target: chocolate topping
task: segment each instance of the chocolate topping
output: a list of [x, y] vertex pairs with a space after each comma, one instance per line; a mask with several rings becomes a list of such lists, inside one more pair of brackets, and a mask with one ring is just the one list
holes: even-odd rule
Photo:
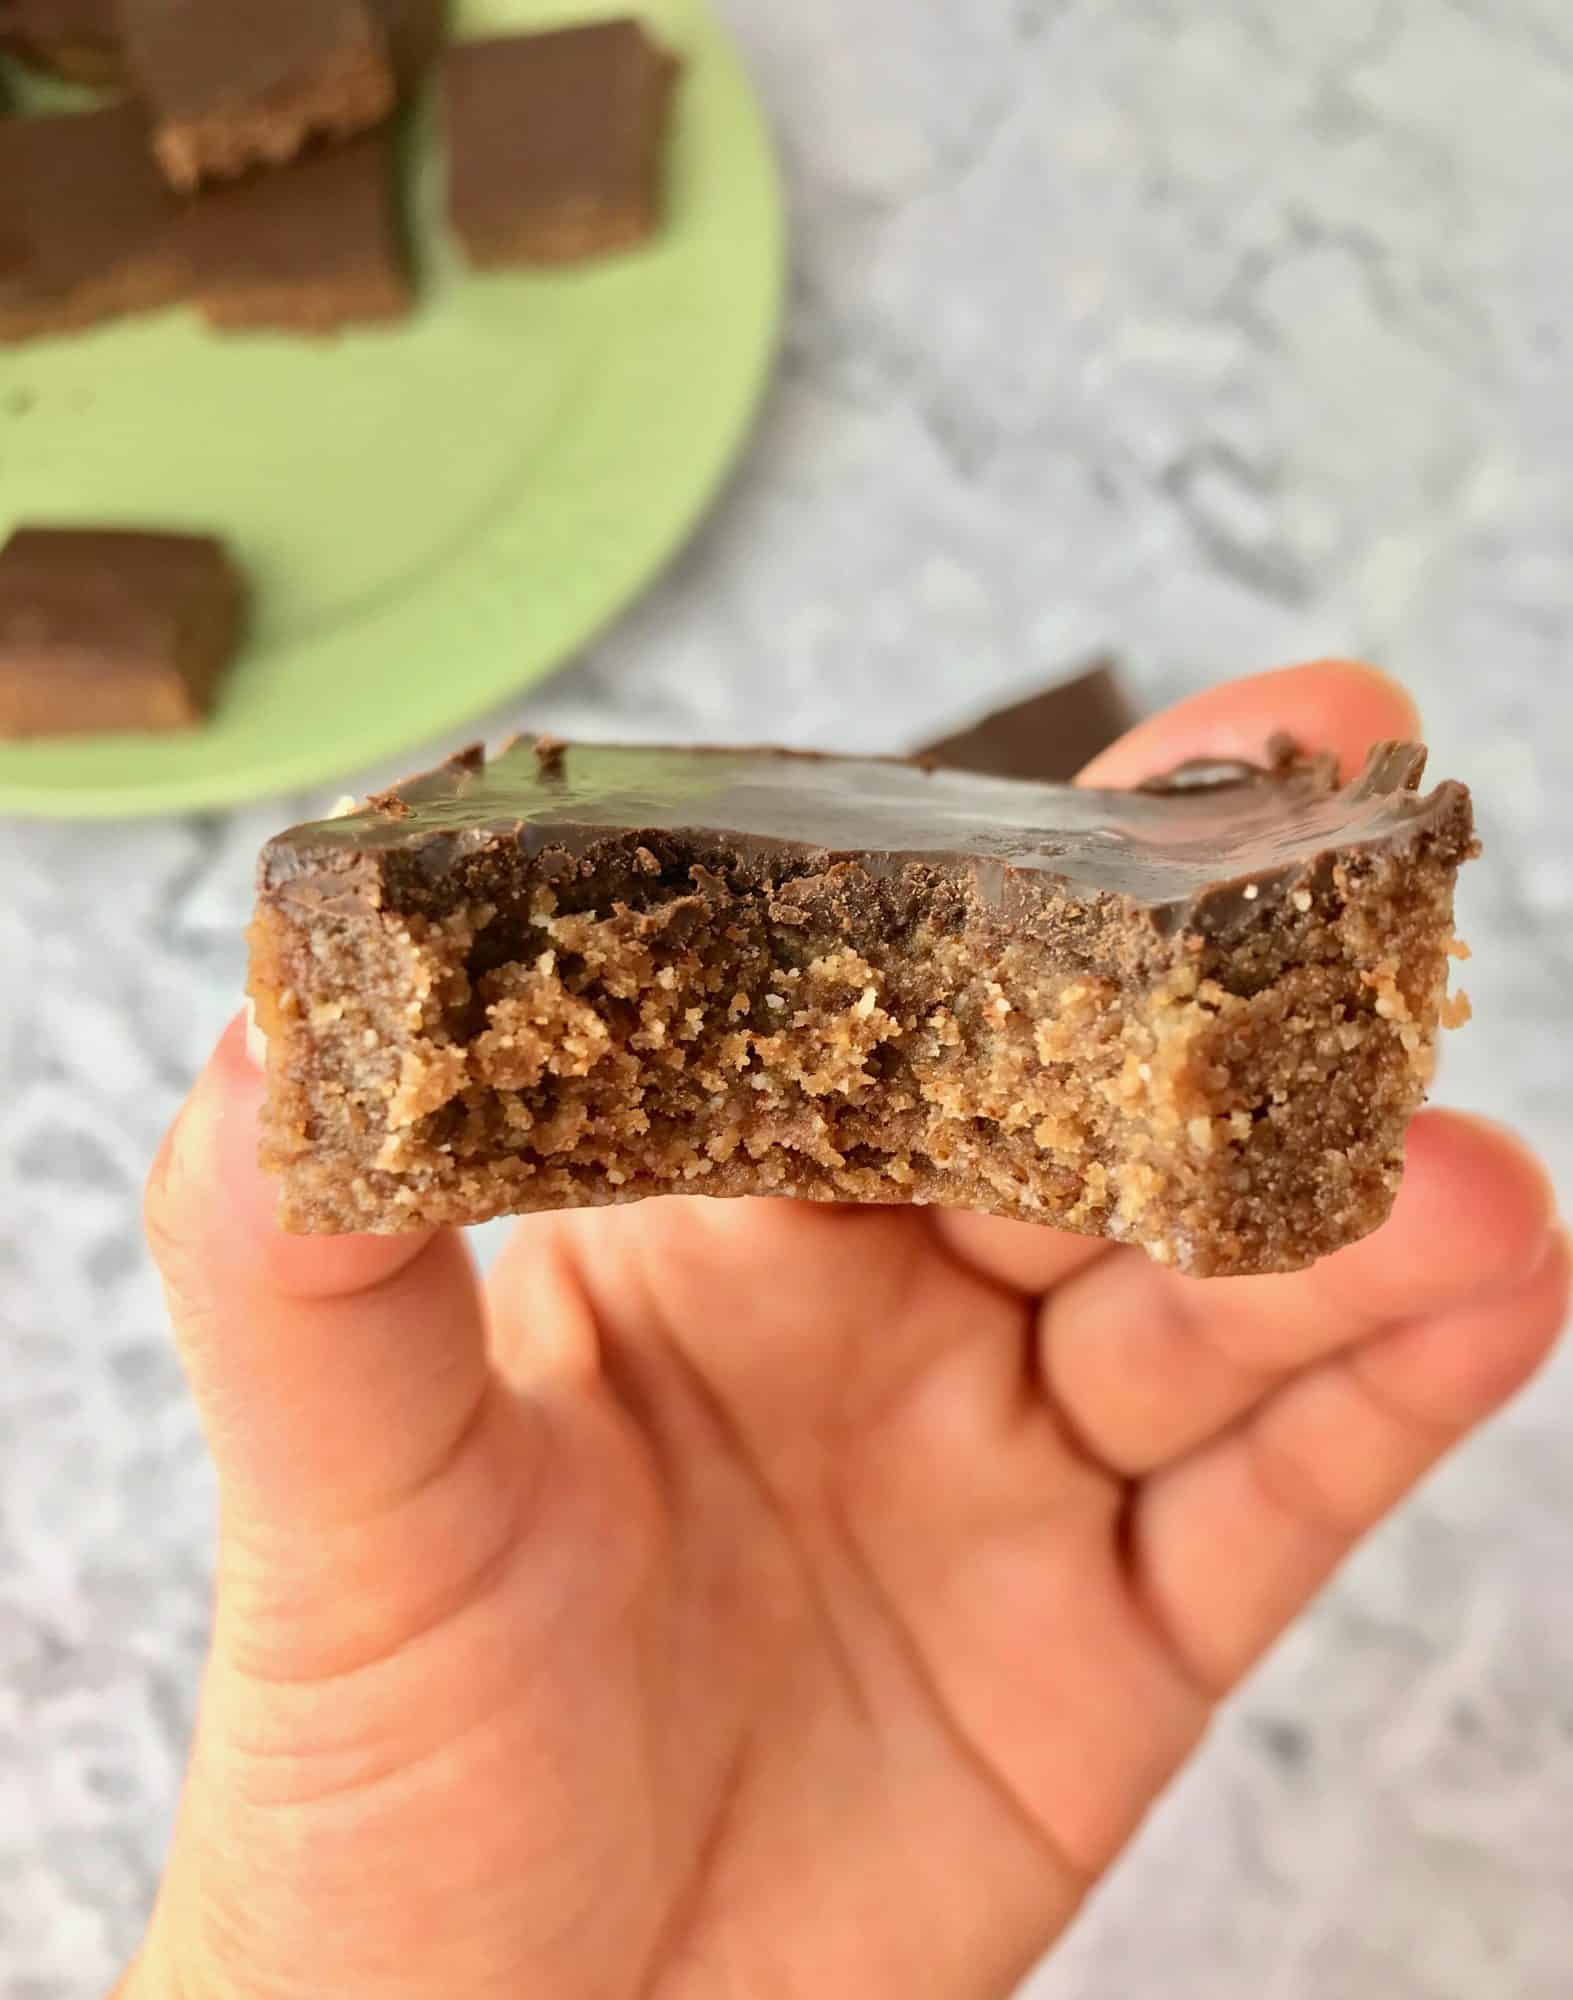
[[1355, 780], [1340, 788], [1327, 757], [1264, 765], [1188, 767], [1167, 782], [1132, 792], [1096, 791], [981, 777], [902, 763], [755, 750], [573, 746], [546, 759], [524, 741], [482, 766], [457, 761], [398, 788], [402, 813], [372, 810], [295, 829], [272, 842], [263, 855], [262, 888], [339, 902], [373, 889], [379, 859], [412, 863], [432, 882], [479, 850], [510, 841], [531, 855], [551, 849], [576, 857], [679, 835], [689, 846], [711, 848], [743, 870], [788, 878], [847, 862], [879, 877], [916, 865], [969, 874], [981, 900], [1004, 903], [1051, 888], [1087, 900], [1115, 898], [1148, 913], [1157, 929], [1227, 930], [1295, 883], [1326, 881], [1329, 859], [1403, 849], [1429, 837], [1463, 857], [1473, 841], [1468, 792], [1455, 782], [1418, 794], [1426, 752], [1413, 744], [1378, 744]]
[[377, 44], [364, 0], [269, 0], [267, 7], [215, 3], [211, 0], [123, 0], [123, 15], [132, 56], [160, 114], [166, 117], [206, 116], [218, 107], [251, 102], [298, 87], [315, 66], [334, 61], [346, 51]]

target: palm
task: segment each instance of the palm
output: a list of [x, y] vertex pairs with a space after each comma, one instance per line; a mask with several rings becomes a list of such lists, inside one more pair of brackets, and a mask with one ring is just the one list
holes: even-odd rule
[[[607, 1822], [595, 1832], [634, 1860], [653, 1835], [653, 1891], [626, 1909], [609, 1991], [662, 1994], [999, 1993], [1064, 1917], [1198, 1729], [1204, 1706], [1131, 1611], [1116, 1547], [1125, 1486], [1071, 1449], [1047, 1397], [1031, 1386], [1032, 1305], [964, 1265], [920, 1216], [821, 1213], [785, 1204], [670, 1205], [524, 1230], [499, 1280], [506, 1366], [540, 1392], [537, 1327], [565, 1315], [532, 1284], [546, 1233], [577, 1252], [555, 1268], [596, 1275], [587, 1301], [598, 1333], [600, 1412], [584, 1466], [586, 1556], [612, 1538], [630, 1564], [596, 1671], [603, 1685], [626, 1688], [632, 1659], [660, 1814], [629, 1835], [626, 1801], [639, 1795], [642, 1769], [614, 1763], [599, 1775]], [[550, 1991], [599, 1992], [577, 1939]]]

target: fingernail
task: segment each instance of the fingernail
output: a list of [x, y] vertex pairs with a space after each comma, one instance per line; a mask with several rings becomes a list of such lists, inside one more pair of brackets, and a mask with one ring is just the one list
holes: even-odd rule
[[254, 1003], [248, 996], [244, 1005], [245, 1025], [245, 1044], [247, 1056], [257, 1070], [265, 1072], [268, 1058], [268, 1040], [257, 1021]]

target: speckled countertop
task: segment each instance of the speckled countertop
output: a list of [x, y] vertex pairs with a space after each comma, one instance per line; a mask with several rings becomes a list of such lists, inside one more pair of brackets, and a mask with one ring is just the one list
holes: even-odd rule
[[[1562, 0], [855, 0], [729, 0], [784, 143], [798, 246], [784, 369], [726, 505], [665, 582], [584, 664], [496, 725], [902, 747], [951, 715], [961, 686], [986, 696], [1112, 643], [1152, 703], [1242, 669], [1330, 650], [1365, 653], [1406, 675], [1424, 698], [1437, 767], [1475, 783], [1489, 849], [1463, 893], [1477, 1024], [1450, 1045], [1443, 1096], [1514, 1118], [1540, 1141], [1573, 1198], [1573, 682], [1573, 17]], [[305, 801], [104, 831], [0, 825], [0, 1997], [81, 2000], [103, 1993], [139, 1935], [179, 1778], [205, 1624], [211, 1485], [136, 1232], [137, 1189], [161, 1128], [237, 994], [254, 849]], [[1033, 1993], [1040, 2000], [1562, 2000], [1573, 1988], [1573, 1357], [1569, 1355], [1391, 1525], [1249, 1686]]]

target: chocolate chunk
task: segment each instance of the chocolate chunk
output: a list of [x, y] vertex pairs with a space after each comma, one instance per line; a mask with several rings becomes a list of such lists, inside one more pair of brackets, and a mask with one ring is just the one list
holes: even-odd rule
[[183, 297], [187, 278], [177, 242], [178, 204], [162, 183], [149, 156], [146, 117], [131, 103], [75, 115], [0, 120], [0, 340], [14, 341], [81, 328], [116, 315], [165, 306]]
[[945, 767], [1005, 777], [1067, 782], [1136, 722], [1136, 717], [1112, 661], [1095, 664], [1076, 677], [999, 710], [921, 750], [920, 757]]
[[443, 61], [443, 90], [450, 165], [450, 217], [472, 264], [479, 268], [573, 261], [631, 245], [651, 235], [658, 225], [664, 142], [677, 63], [631, 19], [450, 46]]
[[462, 760], [398, 788], [398, 810], [367, 809], [280, 836], [264, 851], [251, 985], [271, 1046], [265, 1160], [283, 1175], [285, 1222], [297, 1230], [392, 1229], [669, 1192], [961, 1205], [1126, 1239], [1196, 1274], [1294, 1269], [1376, 1227], [1392, 1204], [1407, 1118], [1422, 1099], [1445, 993], [1454, 874], [1474, 847], [1468, 792], [1450, 783], [1421, 798], [1422, 750], [1383, 744], [1347, 787], [1315, 758], [1238, 771], [1231, 783], [1118, 793], [1014, 782], [900, 764], [749, 752], [524, 745], [484, 765]]
[[223, 329], [273, 328], [324, 335], [354, 323], [387, 321], [407, 314], [410, 290], [398, 236], [392, 147], [388, 132], [379, 130], [337, 146], [315, 150], [286, 166], [207, 191], [190, 206], [182, 234], [194, 292], [210, 324]]
[[394, 108], [395, 88], [384, 31], [362, 0], [141, 0], [120, 0], [128, 72], [153, 111], [155, 153], [169, 181], [180, 189], [193, 189], [204, 180], [229, 178], [256, 164], [279, 164], [294, 157], [313, 134], [348, 135], [379, 123]]
[[105, 86], [120, 82], [124, 74], [115, 0], [0, 0], [0, 45], [37, 67], [86, 85]]
[[0, 551], [0, 736], [14, 737], [121, 730], [162, 730], [192, 725], [206, 712], [214, 685], [236, 646], [243, 613], [244, 586], [219, 541], [210, 537], [137, 531], [20, 528]]

